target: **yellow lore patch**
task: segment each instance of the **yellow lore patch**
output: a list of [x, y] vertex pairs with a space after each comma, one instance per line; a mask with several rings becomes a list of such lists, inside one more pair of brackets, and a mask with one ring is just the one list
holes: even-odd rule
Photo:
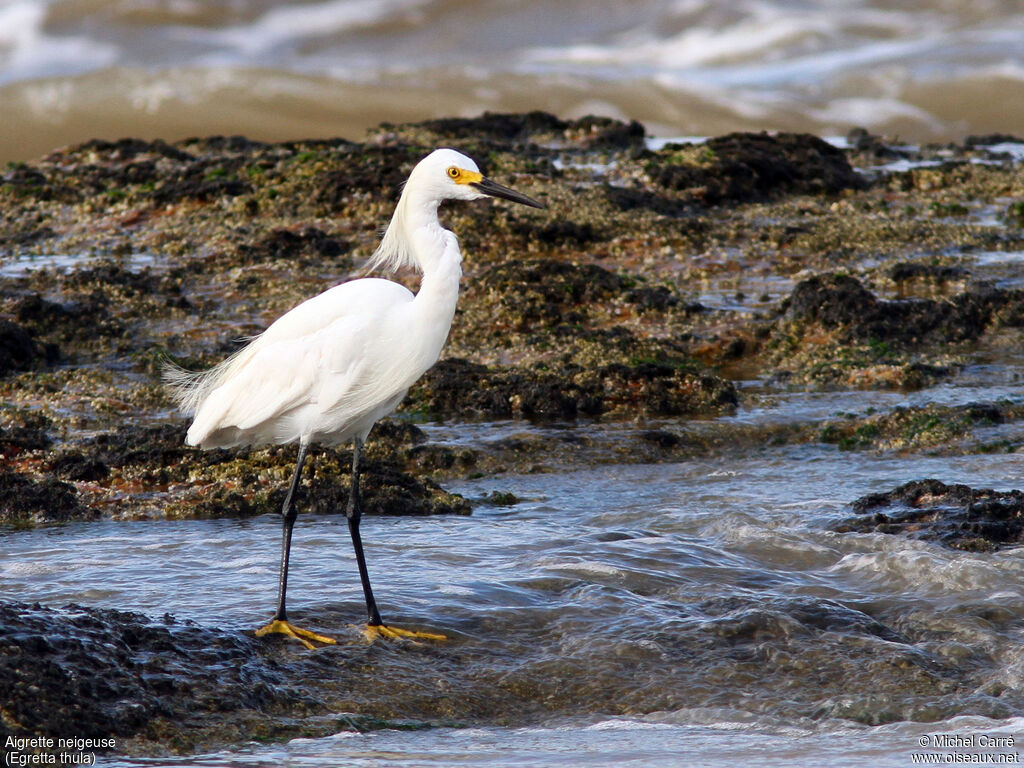
[[466, 184], [479, 183], [483, 178], [482, 174], [457, 167], [458, 166], [452, 166], [447, 169], [448, 176], [456, 183], [461, 184]]

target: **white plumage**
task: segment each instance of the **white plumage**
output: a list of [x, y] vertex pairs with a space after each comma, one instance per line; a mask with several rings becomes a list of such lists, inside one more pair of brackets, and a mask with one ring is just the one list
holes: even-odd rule
[[411, 385], [438, 359], [449, 332], [457, 303], [462, 258], [456, 236], [441, 226], [437, 216], [438, 205], [445, 199], [473, 200], [490, 195], [541, 208], [542, 204], [482, 177], [473, 160], [451, 149], [438, 149], [419, 162], [410, 174], [392, 219], [370, 263], [370, 268], [392, 270], [409, 265], [423, 274], [416, 295], [397, 283], [377, 278], [357, 279], [330, 289], [292, 309], [237, 353], [208, 371], [193, 373], [170, 365], [164, 374], [181, 408], [194, 418], [185, 441], [204, 448], [298, 442], [300, 449], [292, 484], [284, 505], [285, 528], [278, 610], [274, 620], [258, 633], [281, 632], [296, 637], [310, 647], [308, 640], [331, 641], [288, 624], [284, 604], [291, 529], [296, 515], [294, 501], [306, 452], [310, 444], [335, 445], [352, 440], [354, 447], [352, 490], [347, 512], [367, 603], [370, 627], [389, 636], [410, 634], [383, 626], [372, 595], [359, 537], [358, 461], [361, 447], [376, 420], [396, 409]]

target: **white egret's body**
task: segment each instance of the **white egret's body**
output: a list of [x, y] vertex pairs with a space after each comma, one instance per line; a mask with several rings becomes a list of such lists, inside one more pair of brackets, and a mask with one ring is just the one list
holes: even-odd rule
[[[449, 332], [457, 301], [461, 271], [461, 254], [456, 236], [442, 227], [438, 219], [439, 191], [431, 184], [416, 184], [419, 165], [412, 175], [375, 259], [384, 266], [412, 265], [423, 273], [420, 289], [415, 295], [403, 286], [389, 280], [364, 278], [336, 286], [290, 310], [238, 354], [206, 373], [177, 379], [179, 398], [186, 411], [195, 414], [186, 442], [206, 448], [293, 442], [339, 445], [357, 437], [364, 440], [375, 422], [396, 408], [409, 386], [436, 362]], [[423, 161], [458, 162], [476, 169], [471, 160], [451, 150], [439, 150]]]
[[427, 275], [417, 295], [397, 283], [380, 279], [362, 279], [337, 286], [301, 304], [270, 326], [267, 331], [211, 375], [187, 436], [188, 444], [208, 447], [297, 442], [333, 445], [366, 438], [375, 421], [397, 408], [409, 386], [436, 362], [450, 329], [458, 294], [459, 254], [456, 246], [449, 257], [449, 275]]
[[381, 625], [365, 569], [359, 537], [358, 466], [360, 448], [375, 422], [398, 406], [410, 385], [437, 361], [449, 332], [456, 306], [461, 274], [461, 254], [456, 236], [441, 226], [436, 211], [444, 199], [472, 200], [489, 195], [543, 208], [538, 202], [483, 178], [472, 160], [451, 149], [439, 149], [430, 154], [413, 169], [371, 266], [394, 269], [408, 264], [422, 273], [421, 286], [415, 295], [397, 282], [367, 277], [336, 286], [290, 310], [241, 351], [209, 371], [197, 374], [173, 368], [166, 374], [183, 409], [195, 417], [185, 440], [203, 448], [298, 442], [301, 448], [292, 485], [285, 502], [285, 533], [278, 615], [263, 631], [280, 632], [325, 641], [329, 640], [290, 626], [285, 619], [284, 598], [292, 524], [295, 518], [294, 498], [307, 448], [314, 443], [332, 445], [354, 441], [353, 482], [348, 514], [372, 627]]

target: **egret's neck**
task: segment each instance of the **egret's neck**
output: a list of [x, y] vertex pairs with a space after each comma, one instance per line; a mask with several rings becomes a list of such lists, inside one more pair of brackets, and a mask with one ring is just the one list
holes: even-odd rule
[[461, 275], [461, 256], [457, 239], [453, 233], [443, 228], [438, 218], [438, 201], [431, 197], [420, 197], [407, 190], [401, 199], [390, 227], [401, 227], [400, 235], [407, 244], [413, 261], [423, 274], [424, 282], [449, 281], [454, 279], [456, 286]]

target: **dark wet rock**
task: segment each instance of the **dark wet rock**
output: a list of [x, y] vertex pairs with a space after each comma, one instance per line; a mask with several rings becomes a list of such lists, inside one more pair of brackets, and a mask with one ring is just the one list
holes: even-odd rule
[[23, 451], [31, 451], [46, 448], [53, 442], [46, 431], [29, 427], [19, 426], [4, 428], [0, 427], [0, 456], [9, 456], [13, 453], [19, 453]]
[[657, 193], [647, 189], [605, 185], [604, 189], [607, 200], [614, 207], [622, 211], [649, 210], [664, 216], [679, 217], [692, 212], [696, 206], [691, 203]]
[[214, 167], [193, 167], [174, 178], [165, 181], [156, 187], [150, 196], [153, 202], [164, 205], [186, 199], [191, 199], [204, 202], [210, 202], [223, 197], [238, 197], [252, 190], [249, 183], [233, 176], [233, 171], [219, 165]]
[[[392, 461], [364, 458], [361, 464], [361, 502], [364, 515], [386, 516], [469, 515], [472, 507], [462, 496], [446, 492], [435, 481], [408, 473]], [[240, 477], [225, 475], [225, 482], [241, 481], [240, 488], [217, 485], [204, 489], [200, 495], [183, 502], [178, 502], [163, 510], [165, 516], [180, 519], [247, 517], [280, 512], [286, 493], [285, 482], [268, 487], [256, 481], [251, 469], [246, 469], [244, 451], [233, 457], [229, 454], [221, 457], [242, 473]], [[299, 513], [345, 514], [350, 488], [350, 452], [312, 458], [296, 497]], [[195, 453], [190, 464], [194, 476], [203, 472], [202, 461], [209, 453]], [[294, 459], [292, 451], [281, 451], [278, 462], [290, 470]]]
[[[125, 332], [125, 325], [110, 315], [110, 298], [100, 291], [91, 290], [66, 303], [58, 303], [44, 298], [36, 292], [23, 297], [14, 304], [14, 311], [19, 320], [41, 337], [55, 339], [64, 344], [90, 341], [99, 337], [120, 338]], [[77, 280], [87, 279], [82, 277]]]
[[125, 138], [115, 141], [109, 141], [96, 139], [85, 142], [70, 148], [65, 154], [78, 155], [96, 154], [110, 161], [130, 161], [141, 155], [151, 155], [181, 162], [189, 162], [194, 160], [194, 156], [159, 139], [151, 141], [134, 138]]
[[314, 258], [321, 259], [335, 259], [348, 251], [351, 246], [348, 242], [334, 238], [317, 228], [308, 226], [297, 230], [293, 230], [281, 228], [273, 230], [261, 239], [251, 244], [242, 243], [237, 249], [244, 263], [257, 263], [282, 258], [296, 259], [299, 265], [302, 259]]
[[[283, 477], [290, 476], [295, 460], [295, 446], [201, 450], [184, 444], [186, 424], [157, 424], [148, 426], [130, 425], [82, 441], [76, 449], [62, 452], [49, 460], [49, 469], [65, 479], [135, 489], [139, 498], [129, 495], [116, 506], [104, 504], [104, 513], [127, 519], [162, 517], [188, 519], [243, 517], [279, 512], [288, 481], [273, 482], [259, 477], [266, 472]], [[418, 445], [426, 438], [416, 426], [386, 419], [374, 431], [363, 458], [361, 487], [364, 513], [372, 515], [470, 514], [470, 505], [460, 495], [447, 493], [434, 480], [418, 476], [433, 469], [470, 466], [475, 460], [472, 451]], [[298, 496], [298, 506], [303, 512], [344, 513], [350, 487], [351, 451], [313, 448]], [[166, 504], [153, 499], [153, 495], [174, 482], [187, 491]]]
[[40, 480], [19, 472], [0, 470], [0, 522], [19, 525], [60, 522], [78, 519], [96, 519], [100, 514], [89, 509], [80, 502], [73, 486], [51, 478]]
[[600, 401], [584, 397], [577, 388], [564, 386], [562, 382], [552, 377], [537, 380], [522, 374], [491, 371], [485, 366], [456, 358], [439, 361], [413, 388], [402, 407], [438, 416], [460, 416], [482, 418], [508, 418], [514, 415], [529, 417], [570, 418], [581, 413], [595, 415], [601, 411]]
[[0, 375], [5, 375], [11, 371], [24, 370], [30, 367], [39, 356], [37, 348], [30, 334], [22, 327], [10, 321], [0, 319]]
[[67, 198], [67, 192], [62, 188], [54, 186], [45, 174], [38, 169], [29, 166], [23, 163], [18, 163], [8, 169], [0, 178], [0, 184], [17, 198], [31, 198], [42, 201], [49, 201]]
[[711, 139], [693, 150], [691, 162], [679, 163], [673, 161], [674, 145], [668, 145], [647, 168], [647, 172], [658, 185], [671, 190], [688, 192], [694, 199], [709, 205], [716, 205], [727, 201], [740, 202], [768, 199], [783, 194], [834, 194], [846, 189], [860, 188], [865, 184], [849, 164], [842, 151], [812, 135], [783, 133], [776, 135], [735, 133]]
[[51, 435], [55, 427], [51, 420], [37, 411], [17, 410], [11, 410], [4, 414], [6, 425], [0, 428], [0, 453], [8, 457], [26, 451], [36, 451], [50, 447], [53, 441]]
[[774, 376], [779, 382], [804, 380], [834, 386], [922, 388], [958, 370], [957, 349], [962, 355], [968, 342], [979, 340], [987, 331], [1003, 327], [1020, 327], [1024, 322], [1024, 294], [1015, 289], [1004, 290], [980, 285], [948, 298], [880, 299], [855, 278], [841, 274], [826, 274], [801, 281], [782, 304], [780, 318], [768, 331], [766, 348], [772, 361], [783, 365]]
[[[472, 511], [469, 502], [457, 494], [446, 493], [437, 483], [425, 478], [418, 478], [389, 463], [365, 459], [361, 464], [360, 488], [363, 512], [368, 515], [397, 516], [445, 515], [449, 514], [468, 515]], [[345, 475], [335, 478], [316, 478], [307, 481], [298, 496], [298, 504], [305, 510], [318, 513], [344, 513], [350, 487], [349, 478]], [[270, 502], [276, 511], [283, 504], [285, 489], [281, 488], [270, 494]]]
[[[188, 140], [174, 147], [163, 141], [148, 142], [137, 139], [123, 139], [116, 142], [92, 141], [66, 149], [47, 158], [52, 164], [52, 176], [36, 195], [42, 199], [55, 198], [73, 202], [95, 195], [102, 195], [107, 202], [117, 202], [132, 194], [160, 205], [187, 199], [208, 202], [221, 197], [235, 197], [250, 190], [249, 183], [237, 177], [243, 162], [237, 154], [232, 155], [231, 141], [220, 142], [205, 140], [207, 147], [224, 155], [194, 154], [180, 148], [189, 145]], [[238, 152], [257, 145], [243, 141], [233, 151]], [[195, 140], [192, 147], [200, 152], [204, 150], [203, 142]]]
[[384, 418], [376, 423], [373, 428], [368, 446], [372, 445], [375, 450], [382, 445], [387, 445], [392, 448], [410, 447], [422, 444], [427, 440], [427, 436], [422, 429], [407, 421], [395, 418]]
[[403, 407], [440, 416], [457, 416], [475, 418], [572, 418], [612, 412], [670, 415], [727, 412], [739, 402], [733, 383], [711, 375], [694, 373], [663, 364], [641, 363], [636, 365], [610, 364], [590, 371], [569, 365], [559, 372], [537, 367], [529, 371], [493, 369], [461, 359], [446, 359], [435, 365], [411, 391]]
[[38, 345], [29, 330], [14, 322], [0, 317], [0, 377], [14, 372], [28, 370], [35, 367], [55, 362], [58, 356], [57, 348], [52, 345]]
[[577, 120], [565, 121], [541, 110], [525, 113], [497, 113], [485, 112], [482, 116], [469, 118], [445, 118], [398, 126], [384, 124], [377, 130], [405, 135], [425, 131], [434, 135], [435, 139], [463, 142], [485, 141], [518, 144], [562, 139], [587, 148], [627, 148], [639, 146], [645, 137], [645, 128], [636, 121], [625, 122], [605, 117], [586, 116]]
[[1024, 537], [1024, 491], [1001, 492], [988, 489], [977, 490], [961, 484], [948, 485], [932, 478], [904, 484], [888, 492], [867, 495], [855, 501], [851, 507], [858, 516], [845, 520], [833, 528], [841, 532], [876, 532], [899, 535], [937, 542], [952, 548], [974, 551], [990, 551], [1020, 544]]
[[588, 223], [581, 224], [570, 220], [561, 219], [554, 222], [538, 226], [531, 220], [522, 219], [517, 221], [510, 227], [511, 231], [529, 242], [536, 242], [549, 246], [581, 246], [607, 239], [607, 236]]
[[893, 281], [898, 283], [913, 280], [933, 282], [941, 285], [951, 281], [964, 279], [970, 274], [965, 268], [953, 265], [942, 265], [930, 264], [914, 261], [916, 262], [900, 262], [892, 266], [889, 270], [889, 276]]
[[242, 135], [224, 136], [220, 135], [205, 137], [190, 137], [179, 143], [198, 153], [205, 154], [253, 154], [270, 146], [264, 142], [250, 139]]
[[788, 318], [799, 321], [819, 323], [827, 328], [838, 330], [846, 341], [878, 340], [906, 345], [918, 345], [929, 341], [958, 342], [976, 339], [984, 332], [992, 316], [994, 299], [1005, 295], [971, 291], [960, 294], [948, 300], [914, 299], [888, 301], [879, 299], [855, 278], [846, 275], [834, 274], [810, 278], [798, 283], [782, 306]]
[[625, 122], [610, 118], [590, 116], [586, 116], [574, 121], [570, 121], [565, 131], [567, 138], [587, 148], [627, 148], [640, 146], [646, 135], [644, 127], [635, 120]]
[[707, 373], [696, 373], [660, 363], [650, 362], [633, 365], [613, 364], [599, 368], [596, 372], [603, 393], [604, 410], [631, 410], [637, 404], [648, 413], [658, 415], [676, 415], [731, 412], [738, 404], [738, 395], [732, 382]]
[[424, 153], [407, 145], [391, 146], [375, 146], [371, 145], [346, 149], [338, 154], [336, 162], [341, 166], [322, 172], [317, 178], [314, 194], [317, 202], [331, 212], [343, 210], [355, 194], [360, 198], [370, 194], [380, 199], [397, 201], [401, 187], [414, 164]]
[[648, 430], [641, 433], [640, 436], [643, 440], [654, 444], [662, 448], [673, 448], [681, 442], [681, 438], [674, 433], [664, 430], [659, 429], [657, 430]]
[[[97, 288], [110, 290], [116, 287], [118, 293], [128, 297], [155, 293], [162, 290], [174, 290], [174, 285], [147, 269], [133, 270], [116, 263], [106, 262], [82, 267], [71, 272], [62, 278], [64, 288], [76, 291], [92, 290]], [[95, 301], [101, 302], [106, 296], [93, 297]]]
[[[161, 623], [136, 613], [69, 606], [60, 609], [22, 603], [4, 603], [0, 605], [0, 703], [6, 715], [0, 722], [0, 735], [66, 737], [72, 734], [88, 734], [92, 737], [148, 737], [168, 747], [187, 748], [197, 732], [219, 729], [222, 742], [241, 726], [253, 734], [287, 736], [287, 717], [320, 713], [324, 709], [303, 689], [300, 676], [290, 675], [275, 662], [273, 648], [243, 634], [207, 630], [190, 623], [179, 623], [167, 615]], [[282, 722], [272, 724], [275, 712]]]
[[105, 479], [109, 474], [109, 468], [104, 462], [75, 451], [67, 451], [55, 457], [50, 463], [50, 468], [60, 479], [75, 481], [99, 481]]
[[207, 519], [244, 518], [273, 513], [279, 513], [283, 502], [283, 490], [277, 495], [272, 491], [268, 493], [255, 494], [249, 490], [237, 490], [219, 485], [205, 491], [201, 496], [170, 504], [161, 513], [166, 517], [172, 519]]
[[626, 301], [637, 306], [641, 312], [652, 311], [663, 311], [677, 306], [680, 302], [679, 297], [664, 285], [656, 286], [642, 286], [628, 290], [624, 295]]
[[55, 237], [56, 231], [47, 226], [39, 227], [30, 224], [12, 228], [0, 230], [0, 246], [25, 246]]
[[569, 123], [541, 110], [525, 113], [499, 113], [485, 112], [482, 116], [470, 118], [445, 118], [425, 121], [416, 125], [439, 135], [454, 139], [470, 139], [482, 137], [504, 141], [525, 141], [538, 134], [548, 134], [565, 130]]
[[[106, 465], [117, 468], [135, 464], [159, 467], [165, 467], [176, 463], [194, 450], [185, 445], [186, 426], [181, 424], [161, 424], [151, 426], [129, 425], [121, 427], [115, 431], [98, 435], [84, 442], [83, 449]], [[210, 452], [210, 456], [223, 457], [225, 452]]]
[[521, 503], [522, 499], [510, 492], [492, 491], [478, 501], [485, 505], [504, 507], [514, 506]]

